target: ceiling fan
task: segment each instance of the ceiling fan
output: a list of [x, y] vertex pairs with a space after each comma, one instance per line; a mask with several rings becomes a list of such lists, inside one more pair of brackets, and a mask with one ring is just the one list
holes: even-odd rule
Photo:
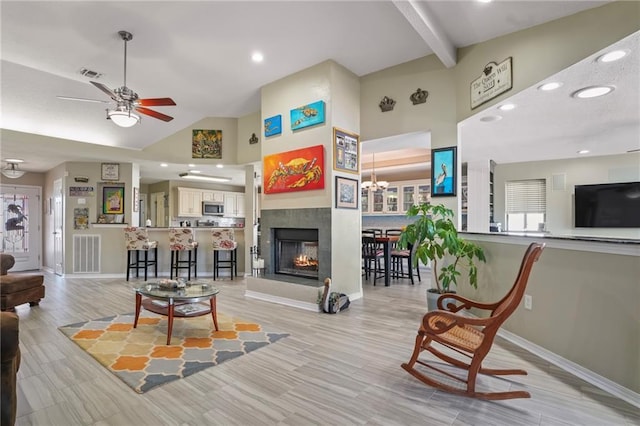
[[[174, 118], [145, 107], [154, 106], [176, 106], [175, 102], [170, 98], [154, 98], [140, 99], [136, 93], [126, 86], [127, 42], [133, 39], [133, 35], [129, 32], [121, 30], [118, 33], [124, 42], [124, 81], [123, 86], [112, 90], [103, 84], [98, 82], [93, 81], [89, 82], [108, 95], [116, 104], [115, 109], [107, 109], [107, 119], [111, 119], [114, 123], [122, 127], [130, 127], [138, 123], [141, 118], [135, 112], [141, 113], [166, 122], [170, 121]], [[107, 102], [105, 101], [71, 97], [58, 96], [61, 99], [94, 102]]]

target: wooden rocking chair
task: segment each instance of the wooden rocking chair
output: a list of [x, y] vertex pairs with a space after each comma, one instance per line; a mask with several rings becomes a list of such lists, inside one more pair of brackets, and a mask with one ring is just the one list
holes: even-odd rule
[[[526, 371], [519, 369], [492, 369], [482, 368], [482, 362], [491, 348], [497, 331], [504, 322], [517, 308], [523, 296], [533, 264], [538, 260], [545, 244], [531, 243], [524, 255], [515, 283], [506, 296], [496, 303], [479, 303], [455, 294], [448, 294], [440, 296], [437, 302], [439, 310], [429, 312], [424, 315], [416, 340], [412, 356], [408, 363], [403, 363], [402, 367], [415, 377], [430, 386], [460, 395], [490, 400], [498, 400], [516, 398], [530, 398], [529, 392], [523, 391], [491, 392], [476, 392], [475, 386], [478, 373], [493, 375], [509, 375], [516, 374], [527, 375]], [[424, 349], [451, 365], [467, 371], [466, 380], [452, 374], [418, 359]], [[427, 376], [415, 368], [417, 363], [466, 384], [466, 388], [452, 386]], [[488, 318], [472, 318], [458, 313], [461, 309], [477, 308], [492, 311]], [[452, 357], [442, 352], [432, 345], [433, 341], [471, 359], [470, 363]], [[447, 307], [443, 306], [447, 299]]]

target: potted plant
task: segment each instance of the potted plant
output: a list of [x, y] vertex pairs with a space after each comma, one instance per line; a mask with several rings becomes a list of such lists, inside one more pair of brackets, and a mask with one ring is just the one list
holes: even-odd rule
[[417, 217], [416, 221], [405, 227], [399, 239], [399, 247], [406, 248], [411, 244], [414, 248], [414, 264], [417, 266], [419, 260], [425, 265], [430, 259], [436, 288], [427, 290], [428, 306], [429, 310], [437, 309], [436, 301], [441, 294], [452, 292], [451, 285], [457, 285], [462, 270], [466, 269], [471, 287], [477, 288], [477, 268], [476, 261], [486, 261], [483, 249], [474, 243], [460, 237], [452, 219], [454, 215], [452, 210], [441, 204], [436, 206], [426, 203], [412, 206], [407, 213], [407, 217]]

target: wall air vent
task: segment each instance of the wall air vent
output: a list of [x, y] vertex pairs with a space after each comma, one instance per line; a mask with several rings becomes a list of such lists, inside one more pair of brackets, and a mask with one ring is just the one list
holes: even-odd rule
[[79, 71], [80, 74], [88, 78], [92, 79], [96, 79], [100, 78], [103, 74], [96, 71], [90, 70], [86, 68], [81, 68]]

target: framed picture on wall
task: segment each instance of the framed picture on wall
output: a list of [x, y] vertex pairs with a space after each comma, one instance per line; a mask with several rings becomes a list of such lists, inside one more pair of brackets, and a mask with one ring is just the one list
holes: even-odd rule
[[103, 187], [103, 207], [102, 212], [105, 214], [124, 214], [124, 187]]
[[334, 127], [333, 130], [333, 136], [334, 170], [343, 171], [356, 174], [359, 174], [359, 135]]
[[271, 117], [264, 120], [264, 131], [265, 137], [268, 137], [281, 134], [282, 132], [282, 124], [281, 115], [278, 115]]
[[359, 209], [358, 202], [358, 180], [337, 176], [335, 178], [335, 186], [336, 208], [349, 209]]
[[110, 180], [115, 181], [119, 180], [119, 163], [101, 163], [101, 180]]
[[447, 196], [456, 196], [456, 147], [448, 147], [446, 148], [433, 149], [431, 153], [431, 175], [432, 197]]

